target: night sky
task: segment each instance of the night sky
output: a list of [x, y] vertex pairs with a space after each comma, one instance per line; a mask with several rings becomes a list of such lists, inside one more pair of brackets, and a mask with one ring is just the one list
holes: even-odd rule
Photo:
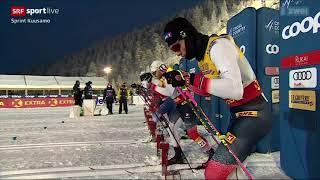
[[[0, 0], [0, 38], [1, 42], [0, 49], [0, 74], [8, 74], [23, 73], [24, 70], [28, 70], [34, 64], [42, 64], [61, 59], [65, 55], [78, 51], [84, 48], [93, 46], [94, 43], [111, 37], [122, 32], [128, 32], [132, 30], [157, 21], [165, 17], [174, 15], [180, 10], [192, 7], [204, 1], [202, 0], [67, 0], [41, 0]], [[44, 8], [59, 9], [59, 15], [28, 15], [22, 18], [43, 19], [51, 19], [50, 24], [11, 24], [11, 18], [20, 19], [20, 17], [12, 17], [10, 13], [12, 6], [23, 6], [27, 9], [37, 9]]]

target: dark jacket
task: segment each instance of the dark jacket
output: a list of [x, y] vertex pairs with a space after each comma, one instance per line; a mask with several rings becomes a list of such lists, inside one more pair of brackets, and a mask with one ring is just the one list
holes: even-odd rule
[[86, 84], [85, 88], [84, 89], [84, 98], [87, 99], [92, 99], [93, 91], [91, 84]]
[[80, 99], [81, 97], [82, 99], [82, 91], [80, 89], [80, 85], [78, 84], [74, 84], [73, 88], [73, 92], [74, 98]]
[[110, 101], [114, 102], [112, 101], [116, 101], [116, 95], [115, 90], [111, 87], [107, 87], [105, 90], [104, 88], [103, 99], [110, 102]]

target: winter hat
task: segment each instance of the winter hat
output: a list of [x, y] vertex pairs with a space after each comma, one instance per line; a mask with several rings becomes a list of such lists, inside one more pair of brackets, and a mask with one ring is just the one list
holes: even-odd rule
[[85, 84], [87, 85], [91, 85], [92, 83], [93, 82], [89, 81]]
[[156, 60], [158, 61], [153, 61], [151, 65], [150, 66], [150, 72], [152, 73], [158, 70], [160, 66], [164, 64], [162, 61], [160, 61]]
[[176, 42], [178, 40], [186, 38], [188, 35], [193, 34], [198, 32], [194, 26], [186, 19], [182, 17], [177, 17], [179, 18], [176, 18], [167, 23], [167, 25], [165, 26], [163, 35], [165, 40], [169, 46]]

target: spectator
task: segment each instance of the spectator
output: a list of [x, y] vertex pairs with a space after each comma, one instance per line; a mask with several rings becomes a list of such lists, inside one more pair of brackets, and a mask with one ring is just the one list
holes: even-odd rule
[[122, 105], [124, 106], [124, 110], [127, 115], [128, 113], [127, 101], [129, 94], [129, 93], [126, 86], [126, 85], [125, 81], [120, 87], [118, 91], [119, 103], [120, 104], [119, 107], [119, 114], [123, 113], [122, 112]]
[[92, 82], [90, 81], [89, 80], [86, 84], [85, 88], [84, 89], [84, 99], [92, 99], [93, 92], [92, 85], [91, 87]]
[[82, 95], [83, 93], [80, 89], [80, 81], [77, 80], [73, 87], [73, 95], [75, 103], [75, 105], [80, 105], [78, 106], [82, 107]]
[[107, 87], [108, 88], [104, 89], [103, 98], [106, 103], [107, 108], [108, 110], [108, 114], [113, 114], [112, 108], [114, 100], [115, 102], [116, 100], [116, 94], [114, 88], [113, 89], [112, 84], [108, 83]]
[[132, 88], [129, 88], [128, 92], [129, 91], [128, 95], [129, 93], [130, 100], [130, 104], [133, 104], [133, 92]]

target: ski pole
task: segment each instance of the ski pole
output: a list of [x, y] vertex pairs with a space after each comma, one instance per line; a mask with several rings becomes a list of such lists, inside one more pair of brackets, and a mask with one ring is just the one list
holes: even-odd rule
[[[157, 118], [158, 119], [159, 119], [161, 124], [163, 125], [161, 126], [168, 127], [169, 130], [172, 135], [173, 138], [177, 144], [181, 147], [181, 146], [174, 135], [174, 134], [169, 125], [166, 119], [167, 118], [165, 118], [162, 116], [164, 120], [164, 122], [161, 120], [161, 117], [160, 119], [156, 113], [155, 114]], [[182, 151], [182, 153], [189, 167], [194, 174], [193, 167], [192, 169], [191, 165], [186, 157], [185, 153]], [[146, 102], [149, 107], [151, 106], [148, 102], [147, 100]], [[166, 124], [164, 126], [163, 122], [164, 123]], [[166, 129], [165, 127], [166, 131], [169, 131]], [[145, 97], [146, 99], [148, 98], [146, 97]]]
[[[191, 107], [192, 109], [197, 110], [195, 109], [200, 109], [201, 112], [205, 117], [207, 121], [207, 123], [213, 132], [219, 137], [221, 136], [221, 134], [218, 130], [213, 124], [206, 114], [204, 112], [198, 105], [196, 106], [189, 101], [188, 100], [192, 99], [194, 100], [193, 96], [189, 93], [189, 94], [184, 93], [182, 89], [179, 87], [177, 87], [178, 92], [186, 99], [188, 103]], [[230, 146], [225, 140], [221, 140], [221, 141], [226, 147], [231, 154], [236, 160], [238, 164], [246, 174], [250, 180], [253, 180], [253, 178], [249, 171], [248, 170], [244, 165], [239, 159]], [[200, 120], [205, 127], [207, 127], [205, 123], [200, 119]], [[217, 142], [217, 139], [213, 136], [216, 142]]]
[[[165, 127], [169, 127], [168, 128], [169, 130], [172, 135], [173, 138], [176, 143], [181, 147], [181, 146], [178, 141], [174, 135], [174, 134], [170, 127], [168, 122], [167, 122], [166, 118], [165, 118], [162, 116], [164, 120], [165, 126], [164, 125], [161, 119], [161, 118], [158, 117], [157, 113], [155, 113], [157, 119], [159, 119], [161, 124]], [[193, 171], [193, 167], [192, 169], [191, 165], [188, 160], [184, 152], [182, 150], [182, 153], [188, 165], [192, 172], [192, 173], [196, 173]], [[148, 101], [149, 100], [150, 100], [147, 96], [143, 98], [146, 98], [144, 99], [143, 99], [149, 107], [151, 106]], [[167, 132], [168, 130], [166, 128], [165, 128], [166, 130]]]

